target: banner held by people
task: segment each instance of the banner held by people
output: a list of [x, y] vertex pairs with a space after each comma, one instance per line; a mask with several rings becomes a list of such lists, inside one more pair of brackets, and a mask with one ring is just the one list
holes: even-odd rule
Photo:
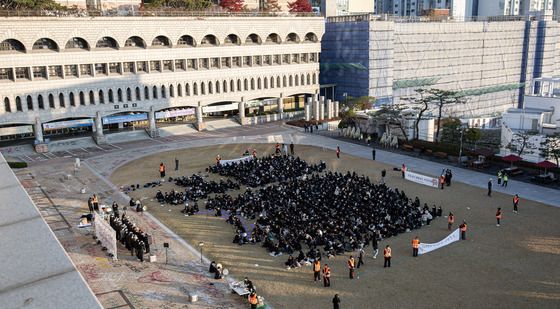
[[457, 229], [454, 231], [445, 238], [442, 240], [436, 243], [420, 243], [418, 250], [418, 254], [424, 254], [438, 249], [457, 241], [459, 241], [460, 237], [460, 233], [459, 229]]
[[437, 188], [438, 188], [438, 179], [433, 177], [420, 174], [408, 171], [406, 171], [405, 174], [405, 179], [414, 182], [432, 187]]
[[107, 248], [107, 252], [113, 255], [113, 259], [116, 260], [117, 258], [117, 247], [116, 232], [104, 218], [104, 215], [97, 212], [95, 217], [94, 222], [95, 235], [100, 242], [103, 247]]
[[226, 160], [220, 160], [220, 164], [225, 165], [242, 162], [243, 161], [248, 161], [254, 158], [252, 157], [254, 156], [246, 156], [241, 158]]

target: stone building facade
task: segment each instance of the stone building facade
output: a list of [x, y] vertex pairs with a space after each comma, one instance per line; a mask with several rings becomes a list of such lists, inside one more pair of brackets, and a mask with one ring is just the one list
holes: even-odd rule
[[42, 142], [42, 124], [69, 119], [92, 119], [96, 123], [93, 127], [99, 140], [103, 141], [102, 118], [109, 115], [128, 113], [147, 113], [151, 131], [155, 130], [154, 113], [171, 109], [195, 107], [199, 129], [204, 127], [202, 108], [206, 106], [239, 103], [239, 118], [244, 116], [244, 102], [261, 98], [276, 99], [281, 106], [283, 98], [298, 95], [317, 97], [319, 90], [319, 59], [321, 48], [320, 39], [324, 32], [324, 19], [314, 17], [123, 17], [71, 18], [30, 17], [26, 18], [5, 18], [0, 21], [0, 120], [2, 127], [25, 124], [33, 124], [37, 141]]

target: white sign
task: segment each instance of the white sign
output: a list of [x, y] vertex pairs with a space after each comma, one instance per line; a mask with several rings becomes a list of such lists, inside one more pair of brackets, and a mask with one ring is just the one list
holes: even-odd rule
[[423, 175], [407, 171], [405, 173], [405, 179], [421, 184], [436, 188], [438, 188], [439, 181], [438, 178], [435, 178], [428, 176]]
[[436, 243], [429, 244], [427, 243], [420, 243], [418, 251], [419, 254], [424, 254], [435, 250], [450, 244], [454, 242], [459, 241], [460, 237], [460, 231], [461, 230], [457, 229], [455, 231], [442, 240]]
[[102, 246], [107, 248], [107, 252], [113, 254], [113, 259], [117, 260], [117, 247], [116, 232], [104, 218], [103, 214], [97, 213], [95, 215], [94, 224], [95, 234], [98, 240], [101, 242]]
[[0, 136], [14, 135], [19, 134], [23, 134], [32, 133], [33, 131], [32, 126], [30, 125], [23, 125], [25, 126], [20, 126], [8, 127], [0, 128]]
[[233, 164], [236, 163], [244, 161], [249, 161], [254, 158], [252, 157], [254, 156], [246, 156], [244, 157], [235, 159], [225, 160], [220, 160], [220, 164], [223, 165]]
[[205, 113], [218, 112], [234, 110], [237, 110], [239, 106], [238, 103], [231, 103], [229, 104], [222, 105], [208, 106], [204, 106], [202, 110]]
[[156, 112], [155, 115], [156, 119], [160, 119], [167, 118], [182, 116], [190, 115], [194, 115], [195, 113], [195, 109], [193, 108], [187, 108], [189, 109], [172, 110]]

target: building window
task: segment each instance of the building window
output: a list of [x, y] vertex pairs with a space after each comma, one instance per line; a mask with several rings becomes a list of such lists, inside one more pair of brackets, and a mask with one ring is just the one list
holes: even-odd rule
[[208, 85], [208, 93], [211, 94], [213, 93], [213, 86], [212, 82], [209, 82]]
[[63, 78], [63, 75], [62, 66], [49, 66], [48, 69], [49, 74], [49, 78]]
[[128, 102], [132, 101], [132, 92], [130, 88], [127, 88], [126, 93], [127, 91], [127, 100]]
[[38, 104], [38, 108], [42, 110], [44, 109], [44, 104], [43, 97], [42, 95], [38, 95], [37, 100]]
[[220, 63], [220, 58], [211, 58], [211, 68], [214, 69], [219, 69]]
[[283, 54], [282, 57], [282, 64], [290, 64], [290, 55], [288, 54]]
[[81, 64], [79, 65], [80, 69], [80, 76], [93, 76], [92, 67], [92, 65], [90, 64]]
[[300, 56], [301, 62], [306, 63], [310, 62], [308, 60], [308, 54], [306, 53], [302, 53]]
[[318, 62], [317, 61], [317, 54], [315, 53], [311, 53], [309, 54], [310, 58], [309, 56], [311, 62], [314, 63]]
[[162, 98], [166, 98], [167, 96], [166, 88], [165, 86], [161, 86], [161, 96]]
[[99, 102], [100, 104], [104, 104], [105, 102], [104, 94], [103, 90], [99, 90]]
[[204, 82], [201, 83], [200, 91], [201, 95], [205, 95], [206, 93], [206, 86]]
[[299, 54], [292, 54], [292, 61], [290, 62], [295, 63], [299, 63]]
[[36, 78], [41, 78], [46, 79], [47, 77], [46, 67], [42, 66], [37, 66], [39, 67], [33, 67], [33, 77]]
[[183, 85], [179, 84], [177, 86], [177, 95], [180, 97], [184, 96], [183, 95], [182, 90], [182, 86]]
[[21, 99], [18, 95], [15, 100], [16, 102], [16, 110], [19, 111], [23, 111], [22, 106]]
[[16, 79], [30, 79], [29, 70], [27, 67], [18, 67], [15, 69], [16, 73]]
[[223, 57], [222, 59], [221, 57], [221, 67], [224, 68], [231, 68], [231, 58], [227, 57]]
[[163, 71], [173, 71], [173, 61], [171, 60], [164, 60], [162, 61], [163, 65]]
[[272, 56], [270, 55], [266, 55], [263, 57], [263, 61], [265, 65], [272, 65]]
[[209, 60], [206, 58], [202, 58], [204, 59], [199, 59], [200, 61], [200, 67], [203, 69], [209, 69]]
[[254, 62], [253, 63], [257, 66], [262, 66], [262, 57], [260, 56], [254, 56], [253, 58]]
[[241, 67], [241, 57], [232, 57], [232, 61], [233, 67]]
[[78, 69], [77, 65], [65, 65], [64, 68], [65, 72], [65, 76], [66, 78], [71, 77], [78, 77]]
[[145, 100], [149, 100], [150, 99], [149, 94], [149, 89], [146, 85], [144, 88], [144, 98]]
[[196, 68], [196, 59], [187, 59], [187, 69], [190, 70], [195, 70]]
[[171, 85], [169, 87], [169, 96], [171, 97], [175, 97], [174, 87], [175, 86]]
[[96, 64], [95, 65], [95, 74], [98, 75], [107, 75], [107, 64], [103, 63], [98, 63]]
[[95, 104], [95, 100], [94, 93], [93, 91], [89, 91], [89, 101], [90, 105], [94, 105]]
[[156, 86], [153, 86], [152, 93], [152, 98], [154, 99], [158, 99], [158, 95], [157, 88]]
[[150, 72], [157, 72], [155, 71], [161, 72], [161, 62], [159, 61], [150, 61]]
[[10, 111], [11, 113], [11, 107], [9, 98], [6, 97], [4, 100], [4, 104], [5, 112], [9, 113]]
[[175, 70], [180, 70], [185, 71], [186, 69], [186, 63], [184, 59], [178, 59], [180, 60], [175, 60]]
[[136, 101], [140, 101], [141, 99], [141, 95], [140, 88], [138, 87], [136, 87], [135, 92], [135, 97]]
[[126, 74], [130, 74], [134, 73], [134, 62], [124, 62], [123, 65], [123, 73]]
[[53, 94], [49, 94], [48, 98], [49, 104], [49, 108], [53, 109], [57, 108], [55, 106], [54, 96]]
[[110, 89], [108, 91], [108, 99], [109, 103], [114, 103], [114, 98], [113, 91], [114, 90]]
[[0, 68], [0, 80], [13, 80], [13, 76], [12, 69], [10, 68]]
[[122, 89], [119, 88], [117, 91], [117, 98], [118, 102], [123, 102], [123, 96]]
[[[185, 94], [186, 96], [190, 96], [190, 86], [187, 82], [187, 84], [185, 84]], [[195, 84], [196, 86], [196, 83]]]
[[80, 105], [85, 105], [85, 97], [83, 92], [81, 90], [79, 93], [79, 99]]
[[62, 108], [66, 107], [65, 106], [65, 99], [63, 93], [60, 93], [59, 96], [59, 106]]
[[243, 67], [251, 67], [252, 65], [251, 60], [251, 56], [243, 56]]
[[109, 63], [109, 73], [112, 74], [121, 74], [121, 72], [120, 63]]
[[274, 65], [278, 65], [281, 64], [281, 55], [274, 55], [273, 58], [273, 63]]
[[136, 62], [136, 72], [139, 73], [143, 72], [147, 72], [147, 62], [143, 61], [140, 61]]
[[70, 92], [69, 97], [69, 101], [71, 106], [75, 106], [75, 100], [74, 93], [72, 92]]
[[33, 104], [33, 100], [31, 96], [29, 94], [27, 97], [27, 108], [30, 112], [31, 111], [34, 109]]

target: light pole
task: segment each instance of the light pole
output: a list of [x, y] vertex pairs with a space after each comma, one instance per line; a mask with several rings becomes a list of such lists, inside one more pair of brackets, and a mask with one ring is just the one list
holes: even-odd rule
[[343, 95], [346, 108], [347, 106], [347, 96], [348, 96], [347, 92], [344, 92]]
[[202, 251], [204, 244], [204, 242], [199, 242], [198, 244], [200, 252], [200, 262], [203, 263], [203, 258]]
[[459, 167], [461, 167], [462, 159], [461, 161], [462, 153], [462, 143], [464, 130], [462, 124], [459, 128], [460, 132], [460, 148], [458, 161]]

